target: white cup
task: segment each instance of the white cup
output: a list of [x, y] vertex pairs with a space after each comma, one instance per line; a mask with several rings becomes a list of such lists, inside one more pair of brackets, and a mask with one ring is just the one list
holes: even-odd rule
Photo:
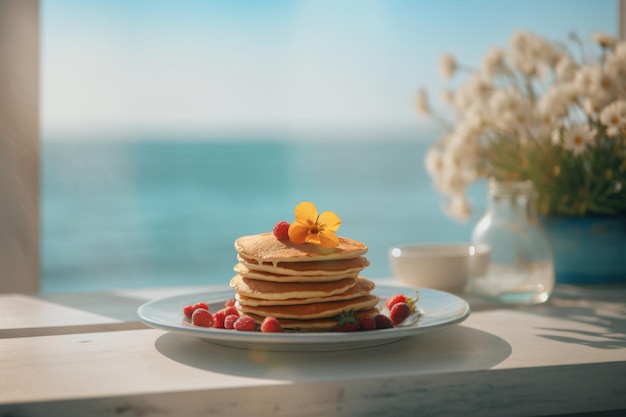
[[485, 247], [474, 247], [468, 243], [443, 243], [439, 244], [411, 244], [394, 246], [389, 249], [388, 254], [391, 269], [394, 276], [402, 284], [416, 288], [430, 288], [458, 294], [464, 292], [470, 275], [470, 258], [471, 260], [472, 273], [478, 273], [482, 270], [487, 268], [489, 259], [489, 250]]

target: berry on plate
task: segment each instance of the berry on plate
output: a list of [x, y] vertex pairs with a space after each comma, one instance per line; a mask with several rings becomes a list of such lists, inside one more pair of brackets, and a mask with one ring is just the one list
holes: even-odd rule
[[359, 330], [359, 319], [354, 316], [354, 312], [352, 311], [343, 311], [338, 317], [338, 324], [335, 329], [336, 331], [347, 332], [355, 331]]
[[214, 326], [216, 328], [224, 328], [224, 323], [226, 315], [225, 316], [225, 311], [222, 309], [213, 314]]
[[289, 239], [288, 232], [290, 225], [288, 222], [284, 221], [280, 221], [275, 224], [275, 225], [273, 229], [273, 233], [277, 239], [282, 240]]
[[235, 322], [233, 326], [234, 329], [240, 331], [254, 331], [256, 328], [256, 323], [253, 318], [247, 315], [246, 315], [239, 317]]
[[202, 308], [197, 308], [193, 313], [191, 319], [192, 324], [196, 326], [205, 327], [213, 327], [214, 322], [213, 317], [209, 310]]
[[232, 315], [239, 315], [239, 313], [236, 307], [234, 306], [230, 306], [228, 307], [224, 307], [223, 310], [225, 314], [225, 316]]
[[403, 302], [409, 304], [412, 311], [415, 311], [415, 304], [419, 298], [417, 294], [417, 289], [416, 291], [416, 296], [413, 298], [408, 297], [403, 294], [397, 294], [390, 297], [386, 299], [385, 304], [386, 307], [390, 312], [395, 304]]
[[376, 327], [376, 322], [374, 318], [375, 317], [367, 316], [360, 319], [360, 330], [374, 330], [378, 327]]
[[276, 318], [269, 316], [263, 320], [263, 321], [260, 327], [261, 332], [273, 333], [276, 332], [283, 332], [284, 330], [281, 325]]
[[391, 319], [387, 316], [383, 314], [378, 314], [374, 317], [376, 324], [376, 329], [385, 329], [392, 328], [395, 326], [394, 325]]
[[409, 304], [405, 302], [400, 302], [395, 304], [394, 304], [390, 311], [389, 317], [395, 325], [396, 325], [402, 322], [411, 314], [413, 310]]
[[238, 320], [240, 316], [237, 314], [229, 314], [231, 315], [226, 315], [224, 321], [224, 328], [230, 330], [234, 329], [234, 323]]
[[188, 305], [183, 308], [184, 315], [189, 318], [191, 318], [194, 311], [200, 308], [204, 309], [209, 310], [207, 303], [203, 302], [199, 302], [192, 305]]

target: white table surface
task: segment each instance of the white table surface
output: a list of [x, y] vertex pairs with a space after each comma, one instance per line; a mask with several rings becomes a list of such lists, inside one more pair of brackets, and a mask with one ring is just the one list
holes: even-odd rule
[[487, 305], [469, 299], [473, 313], [462, 324], [376, 347], [333, 352], [270, 352], [223, 347], [195, 338], [149, 328], [137, 320], [136, 308], [148, 300], [184, 293], [212, 291], [213, 287], [162, 288], [80, 294], [0, 295], [0, 416], [184, 416], [188, 415], [243, 416], [411, 416], [539, 416], [584, 413], [595, 416], [626, 415], [626, 286], [582, 287], [561, 285], [545, 305], [526, 307]]

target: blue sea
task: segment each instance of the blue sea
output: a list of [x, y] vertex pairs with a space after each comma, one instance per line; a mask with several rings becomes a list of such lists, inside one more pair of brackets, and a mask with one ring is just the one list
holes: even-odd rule
[[424, 168], [423, 159], [429, 143], [424, 141], [315, 141], [297, 142], [262, 140], [152, 140], [148, 138], [123, 141], [43, 141], [41, 155], [41, 244], [43, 292], [98, 290], [185, 285], [228, 284], [237, 258], [233, 243], [238, 236], [269, 231], [278, 220], [293, 221], [293, 208], [301, 201], [313, 201], [320, 211], [331, 210], [343, 220], [338, 233], [365, 242], [369, 247], [368, 257], [371, 264], [363, 273], [367, 278], [390, 277], [386, 251], [394, 244], [457, 241], [468, 241], [473, 223], [484, 206], [484, 190], [479, 186], [469, 192], [477, 211], [469, 222], [461, 224], [449, 219], [442, 210], [443, 199], [433, 188]]

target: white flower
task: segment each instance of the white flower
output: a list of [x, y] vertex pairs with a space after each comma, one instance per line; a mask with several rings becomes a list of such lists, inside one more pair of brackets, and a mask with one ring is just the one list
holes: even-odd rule
[[481, 102], [477, 102], [467, 108], [464, 113], [462, 118], [458, 123], [455, 130], [457, 133], [463, 136], [470, 136], [476, 138], [481, 135], [488, 124], [485, 115], [485, 107]]
[[441, 101], [447, 105], [451, 107], [455, 107], [455, 95], [454, 91], [448, 89], [441, 91], [440, 97]]
[[[439, 157], [434, 155], [426, 158], [433, 159], [427, 163], [435, 165], [429, 169], [435, 168], [438, 172], [433, 177], [436, 188], [442, 193], [450, 195], [464, 192], [468, 184], [476, 180], [476, 170], [473, 164], [474, 162], [467, 154], [460, 152], [461, 148], [455, 145], [455, 141], [451, 136], [447, 138], [446, 146]], [[435, 159], [441, 157], [440, 162]], [[453, 145], [449, 146], [452, 140]]]
[[425, 167], [428, 174], [434, 177], [440, 176], [443, 171], [444, 167], [443, 154], [440, 150], [436, 149], [431, 149], [426, 153], [425, 160]]
[[599, 119], [602, 124], [607, 127], [607, 135], [613, 136], [619, 133], [622, 129], [626, 128], [626, 101], [622, 100], [618, 100], [605, 107], [599, 114]]
[[445, 209], [446, 213], [452, 218], [458, 221], [462, 222], [467, 221], [471, 214], [471, 208], [469, 202], [464, 194], [460, 193], [452, 195]]
[[543, 38], [525, 31], [514, 32], [510, 39], [510, 47], [511, 59], [516, 68], [525, 76], [537, 76], [547, 73], [545, 66], [554, 67], [561, 55], [550, 43]]
[[556, 146], [560, 145], [561, 137], [561, 129], [559, 128], [553, 130], [550, 136], [551, 142], [552, 144]]
[[510, 39], [510, 52], [511, 60], [517, 69], [523, 74], [527, 76], [535, 75], [535, 63], [531, 53], [531, 46], [532, 40], [528, 32], [521, 31], [513, 34]]
[[574, 82], [580, 93], [585, 95], [589, 94], [598, 83], [597, 82], [601, 75], [602, 69], [600, 65], [596, 63], [584, 66], [579, 68], [576, 72], [574, 78]]
[[459, 169], [463, 170], [465, 174], [466, 179], [469, 173], [474, 171], [479, 159], [479, 144], [475, 135], [469, 130], [464, 130], [460, 124], [460, 129], [457, 129], [449, 138], [446, 149], [447, 160], [453, 163]]
[[596, 33], [592, 33], [590, 36], [592, 40], [603, 48], [611, 48], [615, 46], [617, 42], [617, 39], [613, 36], [609, 34], [597, 32]]
[[432, 113], [429, 104], [427, 92], [424, 88], [420, 88], [417, 92], [415, 102], [417, 112], [421, 114], [428, 115]]
[[564, 130], [563, 137], [563, 147], [571, 152], [576, 156], [577, 156], [583, 153], [587, 150], [588, 146], [594, 144], [595, 132], [586, 125], [575, 125], [570, 128]]
[[489, 99], [490, 95], [494, 89], [493, 85], [478, 74], [471, 74], [468, 78], [465, 84], [462, 85], [457, 91], [455, 98], [455, 107], [461, 112], [462, 112], [479, 102], [485, 102]]
[[613, 51], [615, 55], [623, 60], [626, 59], [626, 41], [621, 41], [616, 44], [614, 51]]
[[506, 133], [514, 133], [531, 125], [536, 117], [534, 107], [528, 98], [523, 95], [517, 90], [513, 88], [498, 90], [491, 96], [489, 103], [493, 118], [492, 123], [498, 129]]
[[441, 77], [445, 80], [449, 80], [453, 76], [456, 71], [458, 67], [455, 57], [451, 54], [441, 54], [439, 62], [439, 66]]
[[569, 55], [563, 55], [559, 60], [555, 68], [555, 72], [558, 79], [562, 81], [571, 81], [574, 77], [577, 70], [579, 66]]
[[[444, 169], [439, 176], [435, 178], [435, 184], [439, 191], [445, 194], [453, 194], [463, 192], [466, 188], [468, 184], [462, 171], [452, 163], [446, 163]], [[450, 161], [450, 159], [446, 159], [446, 161]]]
[[492, 78], [506, 70], [505, 56], [505, 52], [500, 48], [494, 47], [489, 50], [485, 56], [482, 62], [482, 69], [485, 74], [488, 78]]
[[589, 114], [596, 112], [605, 106], [614, 99], [617, 93], [617, 74], [604, 67], [598, 63], [594, 63], [580, 68], [576, 73], [574, 79], [575, 87], [579, 90], [580, 94], [585, 96], [585, 111]]
[[606, 71], [611, 72], [617, 75], [626, 75], [626, 41], [617, 44], [613, 50], [608, 52], [605, 59], [604, 66]]
[[543, 121], [550, 124], [555, 123], [561, 118], [566, 115], [569, 107], [574, 104], [577, 97], [577, 91], [573, 84], [569, 83], [562, 83], [560, 84], [553, 84], [548, 87], [543, 95], [537, 103], [537, 109]]

